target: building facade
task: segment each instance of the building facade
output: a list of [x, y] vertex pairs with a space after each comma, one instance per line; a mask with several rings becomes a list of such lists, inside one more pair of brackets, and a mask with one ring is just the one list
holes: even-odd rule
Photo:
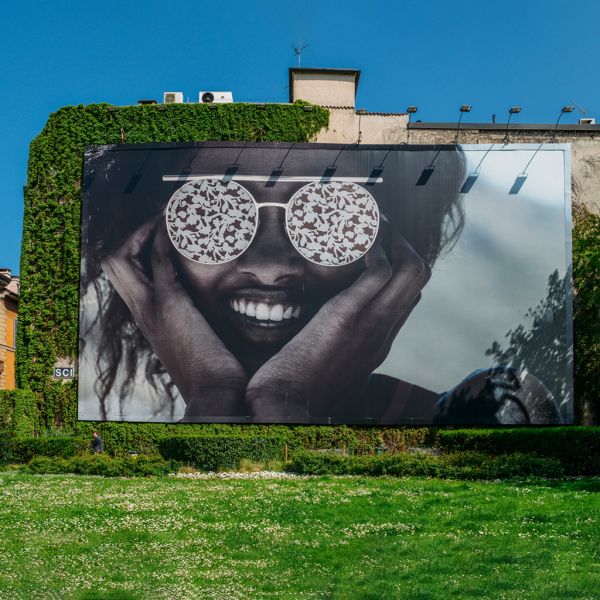
[[19, 277], [12, 275], [10, 269], [0, 269], [0, 389], [15, 389], [15, 355], [17, 322], [18, 316], [19, 284]]
[[330, 112], [329, 126], [318, 134], [315, 141], [320, 143], [369, 144], [488, 144], [525, 143], [541, 144], [548, 143], [571, 143], [572, 189], [572, 200], [584, 204], [590, 211], [600, 214], [600, 124], [540, 124], [462, 123], [445, 123], [410, 121], [408, 113], [390, 113], [372, 112], [356, 107], [356, 98], [360, 77], [360, 71], [351, 69], [332, 69], [290, 68], [289, 73], [290, 102], [303, 100], [326, 107]]

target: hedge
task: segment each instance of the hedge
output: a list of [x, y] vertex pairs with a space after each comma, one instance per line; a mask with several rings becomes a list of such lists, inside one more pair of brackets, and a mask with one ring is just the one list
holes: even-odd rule
[[426, 428], [322, 426], [208, 424], [145, 424], [109, 422], [78, 422], [73, 429], [76, 436], [80, 437], [91, 438], [92, 431], [97, 430], [105, 442], [105, 451], [112, 455], [125, 454], [132, 450], [148, 453], [157, 452], [160, 440], [166, 437], [185, 435], [205, 436], [210, 435], [222, 435], [252, 437], [276, 437], [282, 439], [292, 453], [297, 449], [338, 449], [351, 454], [375, 454], [377, 447], [385, 447], [388, 451], [401, 452], [410, 448], [431, 445], [435, 439], [435, 430]]
[[494, 455], [498, 455], [516, 452], [525, 453], [533, 453], [540, 456], [559, 460], [568, 475], [600, 475], [600, 427], [559, 427], [555, 428], [466, 429], [456, 430], [439, 430], [437, 434], [436, 446], [446, 452], [473, 451]]
[[251, 437], [222, 435], [218, 436], [181, 436], [181, 435], [162, 439], [158, 445], [162, 456], [167, 459], [183, 462], [205, 471], [216, 471], [226, 469], [238, 469], [242, 460], [246, 459], [258, 462], [265, 462], [271, 460], [284, 460], [284, 442], [278, 437]]
[[176, 470], [178, 466], [176, 463], [155, 456], [125, 457], [119, 457], [115, 458], [104, 455], [86, 455], [67, 458], [40, 456], [33, 458], [23, 471], [38, 474], [56, 474], [69, 473], [110, 477], [159, 476], [164, 476]]
[[469, 452], [459, 452], [450, 454], [432, 455], [417, 453], [407, 453], [398, 455], [364, 456], [344, 456], [326, 452], [304, 451], [296, 454], [292, 463], [286, 469], [297, 474], [324, 475], [402, 476], [420, 476], [442, 478], [469, 479], [495, 479], [524, 476], [559, 477], [565, 474], [561, 462], [555, 459], [539, 457], [529, 454], [516, 453], [498, 456], [492, 456], [481, 453]]
[[91, 450], [91, 440], [71, 437], [54, 437], [40, 438], [31, 437], [27, 438], [15, 438], [11, 440], [11, 461], [15, 463], [27, 463], [35, 457], [55, 457], [68, 458]]

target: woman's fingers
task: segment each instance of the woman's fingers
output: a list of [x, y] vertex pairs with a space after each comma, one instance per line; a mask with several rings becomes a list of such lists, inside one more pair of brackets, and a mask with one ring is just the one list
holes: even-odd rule
[[397, 233], [392, 241], [390, 251], [393, 274], [387, 284], [373, 300], [369, 307], [369, 312], [379, 319], [397, 322], [402, 319], [406, 319], [416, 304], [415, 300], [420, 297], [420, 293], [430, 277], [431, 273], [429, 267], [403, 236]]
[[343, 318], [348, 318], [360, 312], [388, 283], [393, 274], [392, 268], [381, 245], [377, 242], [365, 256], [365, 269], [353, 284], [347, 289], [342, 291], [323, 306], [328, 312], [332, 312]]
[[142, 256], [151, 242], [159, 220], [158, 216], [146, 222], [136, 230], [122, 243], [120, 247], [102, 262], [102, 269], [117, 292], [127, 305], [137, 319], [146, 306], [149, 296], [152, 292], [152, 283], [149, 278], [142, 262]]
[[167, 234], [166, 227], [161, 222], [157, 228], [152, 249], [151, 261], [156, 299], [159, 304], [168, 304], [172, 306], [181, 305], [187, 309], [192, 309], [196, 310], [191, 298], [178, 279], [176, 270], [171, 255], [172, 246]]

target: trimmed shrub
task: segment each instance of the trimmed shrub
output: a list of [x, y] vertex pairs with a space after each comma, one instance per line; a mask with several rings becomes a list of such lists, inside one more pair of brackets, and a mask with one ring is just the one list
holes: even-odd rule
[[31, 437], [29, 438], [16, 438], [12, 440], [12, 461], [18, 463], [28, 463], [32, 458], [40, 456], [68, 458], [91, 450], [91, 440], [87, 439], [70, 437], [57, 437], [39, 438]]
[[435, 438], [435, 430], [431, 428], [338, 426], [229, 424], [172, 424], [109, 422], [78, 422], [73, 430], [74, 435], [91, 439], [92, 431], [97, 430], [105, 442], [105, 451], [112, 455], [123, 455], [131, 451], [137, 451], [143, 453], [154, 453], [159, 451], [159, 442], [164, 438], [183, 435], [190, 436], [228, 436], [252, 438], [261, 437], [276, 437], [281, 439], [291, 452], [297, 449], [338, 449], [352, 454], [369, 455], [375, 454], [378, 447], [383, 447], [392, 452], [400, 452], [415, 447], [433, 445]]
[[473, 451], [496, 455], [518, 452], [523, 453], [533, 453], [540, 456], [559, 460], [568, 475], [600, 475], [600, 427], [559, 427], [553, 428], [468, 429], [438, 431], [436, 446], [446, 452]]
[[242, 460], [246, 459], [257, 462], [265, 462], [271, 460], [282, 460], [284, 443], [279, 437], [259, 437], [223, 436], [177, 436], [165, 438], [159, 442], [160, 454], [166, 459], [171, 459], [192, 465], [201, 470], [212, 471], [227, 469], [238, 469]]
[[68, 458], [40, 456], [33, 458], [25, 468], [26, 472], [41, 474], [54, 474], [69, 473], [87, 475], [97, 475], [108, 477], [165, 476], [177, 469], [177, 464], [157, 456], [121, 457], [113, 458], [109, 456], [96, 454], [77, 456]]
[[406, 476], [421, 476], [443, 478], [470, 479], [493, 479], [523, 476], [556, 477], [564, 476], [564, 472], [560, 461], [528, 454], [515, 453], [496, 457], [474, 452], [462, 452], [443, 455], [405, 454], [362, 457], [358, 456], [344, 456], [321, 452], [303, 451], [295, 454], [293, 461], [287, 470], [300, 474], [323, 475]]

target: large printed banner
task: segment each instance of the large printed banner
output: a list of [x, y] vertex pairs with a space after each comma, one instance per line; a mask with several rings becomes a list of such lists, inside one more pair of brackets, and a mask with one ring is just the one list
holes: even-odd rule
[[572, 422], [572, 352], [570, 248], [570, 149], [563, 145], [382, 146], [211, 142], [207, 143], [103, 146], [89, 148], [85, 154], [82, 232], [79, 382], [79, 419], [88, 420], [191, 422], [370, 424], [556, 424]]

